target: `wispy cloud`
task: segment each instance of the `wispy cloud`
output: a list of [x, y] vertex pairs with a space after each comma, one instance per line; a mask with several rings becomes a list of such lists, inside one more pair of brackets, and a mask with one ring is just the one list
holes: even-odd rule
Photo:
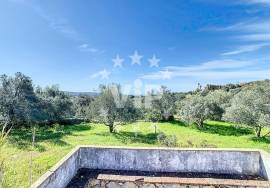
[[264, 34], [253, 34], [243, 35], [236, 38], [238, 38], [245, 41], [260, 41], [264, 42], [266, 41], [270, 41], [270, 33], [266, 33]]
[[81, 39], [80, 35], [79, 34], [69, 23], [67, 19], [61, 18], [57, 18], [47, 13], [46, 11], [36, 4], [29, 4], [30, 7], [42, 18], [46, 21], [51, 28], [62, 34], [66, 37], [76, 41], [80, 41]]
[[226, 56], [231, 55], [235, 55], [243, 53], [255, 51], [267, 46], [270, 46], [270, 43], [263, 43], [261, 44], [257, 44], [245, 45], [241, 46], [234, 50], [222, 53], [221, 55]]
[[209, 28], [205, 30], [220, 31], [224, 31], [239, 32], [237, 33], [236, 34], [236, 38], [247, 41], [270, 41], [270, 20], [259, 21], [257, 20], [253, 20], [246, 22], [242, 22], [232, 25], [226, 27], [216, 28]]
[[78, 46], [78, 49], [83, 52], [89, 52], [94, 53], [101, 52], [99, 49], [91, 47], [90, 45], [85, 43], [86, 44], [82, 44]]
[[270, 0], [243, 0], [241, 1], [246, 3], [253, 4], [259, 4], [266, 5], [270, 5]]
[[[262, 79], [270, 77], [270, 68], [262, 68], [257, 64], [261, 63], [256, 60], [250, 61], [249, 61], [227, 59], [223, 60], [217, 60], [206, 62], [193, 66], [172, 66], [164, 67], [163, 70], [167, 70], [171, 72], [170, 78], [189, 78], [207, 80], [213, 80], [236, 79], [244, 79], [249, 78], [258, 79]], [[162, 75], [162, 71], [158, 71], [152, 73], [146, 74], [142, 76], [143, 79], [152, 80], [161, 80], [165, 77]], [[261, 65], [264, 63], [262, 60]]]
[[109, 77], [111, 74], [111, 72], [110, 72], [105, 69], [102, 70], [97, 72], [91, 75], [91, 78], [98, 78], [105, 79], [109, 79]]
[[235, 55], [243, 53], [252, 52], [270, 46], [270, 20], [262, 20], [252, 19], [252, 20], [244, 22], [240, 22], [235, 24], [224, 27], [214, 27], [202, 29], [205, 31], [224, 32], [230, 32], [234, 35], [231, 39], [235, 40], [241, 43], [244, 43], [249, 42], [249, 44], [246, 44], [240, 45], [233, 50], [226, 52], [225, 52], [220, 55], [226, 56], [231, 55]]
[[85, 39], [83, 39], [78, 31], [73, 27], [72, 26], [66, 18], [61, 18], [54, 16], [50, 14], [35, 2], [24, 0], [8, 0], [11, 2], [16, 3], [20, 3], [24, 5], [25, 5], [31, 9], [41, 18], [48, 24], [48, 26], [65, 37], [78, 43], [82, 43], [82, 44], [78, 46], [78, 49], [83, 52], [99, 53], [103, 53], [104, 51], [89, 45], [89, 44], [85, 42]]
[[80, 41], [81, 39], [80, 35], [79, 34], [69, 23], [67, 19], [61, 18], [60, 18], [53, 16], [46, 11], [40, 6], [36, 2], [24, 0], [9, 0], [10, 2], [15, 3], [19, 3], [24, 5], [28, 7], [34, 11], [37, 15], [47, 22], [47, 23], [51, 28], [60, 33], [66, 37], [76, 41]]

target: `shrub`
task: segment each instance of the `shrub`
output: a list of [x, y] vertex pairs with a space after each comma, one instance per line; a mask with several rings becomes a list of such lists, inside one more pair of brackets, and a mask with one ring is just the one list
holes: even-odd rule
[[166, 135], [165, 133], [161, 132], [157, 135], [157, 139], [160, 144], [168, 147], [177, 147], [178, 145], [177, 137], [174, 135]]

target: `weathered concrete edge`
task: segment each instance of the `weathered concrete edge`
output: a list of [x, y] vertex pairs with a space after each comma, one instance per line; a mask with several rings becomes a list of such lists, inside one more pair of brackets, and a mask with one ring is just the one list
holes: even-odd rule
[[[80, 146], [77, 146], [73, 149], [58, 162], [44, 174], [35, 182], [34, 181], [34, 185], [33, 183], [30, 188], [41, 188], [45, 182], [49, 180], [60, 167], [64, 165], [66, 161], [72, 157], [76, 152], [79, 152], [80, 148]], [[68, 183], [70, 181], [69, 179]], [[76, 171], [78, 170], [77, 168]]]
[[159, 149], [166, 150], [170, 150], [187, 151], [236, 151], [253, 152], [259, 152], [259, 153], [263, 152], [268, 153], [263, 150], [259, 149], [239, 148], [177, 148], [159, 147], [141, 147], [123, 146], [112, 146], [94, 145], [79, 145], [76, 147], [83, 148], [95, 148], [112, 149], [129, 149], [134, 150], [132, 149], [147, 150], [155, 150]]
[[266, 177], [269, 182], [270, 180], [270, 154], [262, 150], [260, 153], [262, 166], [263, 167], [262, 171], [263, 170], [261, 173], [265, 176], [263, 177]]

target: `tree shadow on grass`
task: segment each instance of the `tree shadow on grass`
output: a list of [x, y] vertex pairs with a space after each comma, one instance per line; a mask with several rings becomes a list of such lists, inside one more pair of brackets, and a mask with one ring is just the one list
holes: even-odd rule
[[223, 136], [239, 136], [253, 134], [253, 133], [252, 129], [243, 127], [238, 127], [230, 126], [220, 125], [219, 123], [215, 123], [207, 124], [209, 123], [204, 123], [204, 127], [199, 130], [202, 131], [206, 133], [222, 135]]
[[[83, 124], [79, 124], [81, 125], [66, 125], [61, 128], [57, 130], [49, 127], [41, 127], [37, 129], [36, 134], [36, 141], [35, 148], [39, 151], [46, 151], [45, 147], [39, 144], [39, 143], [43, 142], [47, 142], [60, 146], [65, 146], [69, 145], [68, 143], [62, 140], [63, 137], [67, 135], [72, 135], [77, 132], [89, 130], [92, 128], [90, 126]], [[10, 135], [9, 138], [9, 143], [20, 149], [30, 149], [30, 148], [32, 144], [32, 133], [31, 129], [27, 128], [23, 128], [21, 129], [16, 129], [12, 130]]]
[[256, 137], [252, 137], [251, 140], [254, 142], [258, 142], [268, 144], [270, 144], [270, 137], [258, 137], [260, 138]]
[[190, 126], [185, 123], [179, 120], [172, 120], [170, 121], [165, 121], [161, 122], [161, 123], [165, 122], [163, 123], [169, 123], [175, 125], [186, 127]]
[[129, 143], [138, 143], [151, 144], [155, 144], [157, 141], [157, 135], [153, 133], [144, 134], [140, 133], [128, 132], [118, 132], [120, 133], [115, 133], [112, 135], [122, 142], [126, 144]]

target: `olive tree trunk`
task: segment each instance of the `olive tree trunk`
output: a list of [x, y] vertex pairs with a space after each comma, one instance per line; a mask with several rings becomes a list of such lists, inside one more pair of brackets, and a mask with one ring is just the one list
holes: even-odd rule
[[262, 128], [261, 127], [257, 127], [256, 126], [255, 131], [257, 137], [261, 137], [261, 132]]

